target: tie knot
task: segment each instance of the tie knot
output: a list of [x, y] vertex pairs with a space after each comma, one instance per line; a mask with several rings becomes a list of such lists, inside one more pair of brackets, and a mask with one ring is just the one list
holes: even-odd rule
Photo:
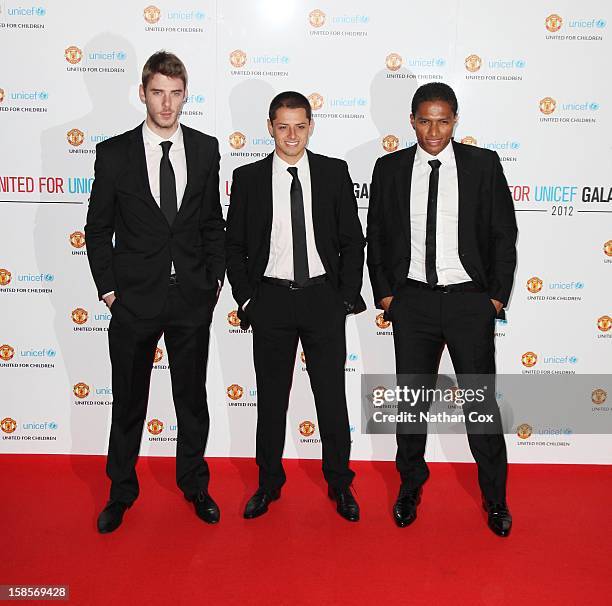
[[287, 170], [291, 175], [294, 178], [292, 179], [296, 179], [298, 176], [298, 171], [297, 167], [294, 166], [292, 167], [287, 168]]
[[441, 161], [437, 159], [432, 160], [428, 161], [428, 164], [431, 166], [432, 170], [438, 170], [441, 165]]
[[160, 143], [160, 145], [162, 149], [163, 157], [168, 156], [170, 148], [172, 145], [172, 141], [167, 140]]

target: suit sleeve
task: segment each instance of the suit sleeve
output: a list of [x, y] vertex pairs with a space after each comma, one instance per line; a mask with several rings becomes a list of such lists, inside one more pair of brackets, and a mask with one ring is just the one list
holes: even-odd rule
[[114, 179], [106, 163], [104, 150], [98, 145], [96, 149], [96, 160], [94, 166], [94, 176], [87, 215], [85, 231], [89, 265], [100, 299], [106, 294], [117, 290], [112, 266], [113, 248], [113, 236], [115, 228], [115, 190]]
[[248, 242], [247, 207], [246, 196], [241, 182], [240, 173], [236, 170], [233, 174], [229, 208], [227, 218], [226, 247], [227, 269], [228, 279], [231, 285], [234, 298], [241, 308], [246, 301], [251, 298], [252, 294], [248, 276]]
[[516, 263], [516, 250], [517, 228], [514, 205], [498, 154], [495, 153], [493, 171], [491, 224], [490, 235], [490, 249], [492, 256], [488, 278], [489, 288], [489, 296], [503, 303], [504, 307], [508, 302], [512, 288]]
[[383, 194], [380, 159], [376, 163], [373, 171], [367, 220], [367, 263], [376, 306], [380, 308], [380, 300], [393, 294], [391, 286], [388, 281], [384, 267], [384, 253], [385, 249], [384, 242], [390, 236], [385, 231], [385, 225], [383, 211]]
[[339, 222], [340, 268], [339, 272], [340, 278], [340, 289], [346, 302], [354, 305], [360, 294], [363, 278], [365, 240], [359, 218], [353, 183], [349, 173], [347, 164], [343, 160], [342, 165], [342, 177], [341, 196], [339, 208]]
[[225, 222], [223, 218], [220, 201], [219, 184], [219, 165], [220, 159], [218, 142], [215, 138], [210, 158], [211, 166], [204, 192], [200, 227], [204, 249], [204, 254], [207, 265], [212, 271], [218, 281], [223, 283], [225, 274]]

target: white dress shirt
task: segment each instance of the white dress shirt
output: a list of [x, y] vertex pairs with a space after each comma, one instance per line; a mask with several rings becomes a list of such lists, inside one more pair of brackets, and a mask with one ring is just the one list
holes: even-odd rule
[[[272, 171], [273, 213], [269, 258], [264, 276], [292, 280], [294, 279], [292, 226], [291, 219], [291, 207], [290, 190], [292, 182], [292, 175], [286, 170], [291, 166], [274, 153]], [[307, 251], [309, 273], [310, 277], [322, 275], [325, 271], [316, 247], [312, 217], [312, 199], [310, 171], [307, 153], [305, 152], [298, 162], [293, 166], [297, 167], [303, 196]]]
[[185, 150], [184, 146], [182, 129], [180, 124], [171, 137], [165, 139], [153, 132], [147, 125], [145, 120], [143, 127], [143, 137], [150, 190], [153, 197], [158, 205], [160, 205], [160, 164], [163, 154], [160, 144], [167, 140], [172, 142], [169, 152], [169, 156], [175, 176], [176, 188], [177, 210], [180, 208], [187, 182], [187, 171]]
[[428, 193], [431, 167], [427, 162], [436, 158], [440, 161], [437, 203], [436, 232], [436, 268], [439, 286], [471, 281], [459, 258], [458, 237], [458, 186], [456, 162], [451, 142], [437, 156], [433, 156], [417, 145], [412, 174], [410, 202], [411, 242], [411, 258], [408, 277], [426, 283], [425, 252]]

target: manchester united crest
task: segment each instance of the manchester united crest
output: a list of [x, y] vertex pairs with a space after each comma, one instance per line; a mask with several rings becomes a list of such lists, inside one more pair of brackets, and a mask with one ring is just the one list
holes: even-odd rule
[[88, 313], [86, 309], [80, 308], [75, 308], [71, 313], [72, 320], [75, 324], [80, 325], [85, 324], [88, 320]]
[[77, 249], [82, 249], [85, 245], [85, 234], [81, 231], [76, 231], [71, 233], [69, 237], [70, 242], [71, 246]]
[[300, 359], [303, 364], [306, 364], [306, 357], [304, 351], [301, 351], [300, 354]]
[[517, 435], [519, 438], [524, 440], [528, 438], [532, 435], [532, 433], [533, 429], [529, 424], [525, 423], [520, 425], [517, 428]]
[[526, 284], [528, 291], [533, 294], [539, 293], [543, 287], [543, 282], [540, 278], [536, 277], [531, 277]]
[[239, 49], [235, 49], [237, 50], [232, 51], [229, 56], [230, 62], [232, 66], [238, 69], [242, 68], [246, 64], [247, 56], [245, 52]]
[[556, 100], [550, 97], [546, 97], [541, 99], [539, 103], [539, 107], [542, 114], [548, 115], [552, 114], [556, 108]]
[[562, 26], [563, 21], [562, 17], [556, 14], [551, 14], [546, 18], [545, 23], [546, 28], [549, 32], [554, 33], [560, 30]]
[[604, 389], [598, 388], [592, 391], [591, 398], [592, 403], [596, 405], [600, 405], [604, 404], [607, 398], [607, 393]]
[[14, 356], [14, 348], [9, 345], [5, 344], [4, 344], [0, 346], [0, 359], [5, 362], [11, 360]]
[[239, 327], [241, 322], [237, 314], [237, 310], [233, 310], [228, 313], [227, 318], [229, 324], [233, 327]]
[[472, 54], [465, 58], [465, 68], [470, 72], [476, 72], [481, 69], [482, 64], [482, 60], [477, 54]]
[[73, 65], [79, 63], [82, 59], [83, 54], [81, 49], [75, 46], [70, 46], [65, 49], [65, 58], [67, 62]]
[[11, 277], [12, 275], [10, 271], [6, 269], [0, 268], [0, 286], [4, 286], [8, 285], [11, 281]]
[[153, 435], [158, 435], [162, 432], [164, 428], [164, 424], [161, 420], [157, 419], [151, 419], [147, 424], [147, 431]]
[[397, 136], [393, 135], [388, 135], [383, 138], [382, 143], [383, 149], [387, 152], [393, 152], [397, 150], [399, 146], [399, 140]]
[[605, 243], [603, 248], [604, 252], [608, 257], [612, 257], [612, 240], [610, 240]]
[[145, 21], [150, 24], [155, 24], [160, 20], [161, 12], [159, 8], [153, 5], [149, 5], [144, 9], [143, 14]]
[[315, 431], [315, 425], [312, 421], [306, 420], [299, 423], [299, 430], [301, 435], [305, 437], [311, 436]]
[[391, 325], [390, 321], [384, 319], [384, 313], [380, 313], [376, 316], [375, 323], [376, 321], [376, 326], [381, 329], [387, 329]]
[[0, 428], [3, 432], [8, 434], [12, 433], [16, 430], [17, 426], [17, 422], [13, 419], [9, 417], [5, 417], [0, 422]]
[[538, 357], [536, 353], [528, 351], [524, 353], [521, 358], [521, 362], [525, 367], [530, 368], [536, 365]]
[[227, 388], [226, 392], [229, 398], [233, 400], [238, 400], [243, 396], [244, 390], [240, 385], [236, 384], [232, 384]]
[[76, 397], [80, 399], [84, 399], [89, 395], [90, 391], [90, 387], [86, 383], [80, 382], [73, 386], [73, 392]]
[[74, 147], [80, 146], [84, 141], [84, 134], [80, 129], [74, 128], [67, 132], [67, 140], [70, 145]]
[[229, 142], [231, 147], [236, 150], [241, 149], [245, 146], [246, 142], [246, 138], [244, 134], [240, 132], [236, 131], [229, 136]]
[[5, 97], [5, 93], [4, 89], [0, 88], [0, 103], [2, 103], [3, 102]]
[[312, 27], [317, 28], [322, 27], [325, 23], [326, 19], [326, 15], [321, 9], [315, 9], [309, 13], [309, 22]]
[[163, 358], [164, 356], [164, 352], [162, 348], [158, 347], [157, 346], [155, 351], [154, 358], [154, 364], [158, 364]]
[[598, 318], [597, 322], [597, 326], [600, 331], [604, 332], [608, 332], [612, 327], [612, 319], [609, 315], [605, 315]]
[[310, 103], [312, 111], [317, 111], [321, 109], [324, 104], [324, 100], [323, 96], [315, 92], [308, 96], [308, 99]]
[[385, 58], [385, 63], [388, 70], [393, 72], [399, 70], [402, 66], [403, 62], [403, 58], [397, 53], [391, 53]]
[[477, 139], [472, 136], [466, 136], [461, 139], [461, 143], [464, 144], [468, 145], [477, 146]]

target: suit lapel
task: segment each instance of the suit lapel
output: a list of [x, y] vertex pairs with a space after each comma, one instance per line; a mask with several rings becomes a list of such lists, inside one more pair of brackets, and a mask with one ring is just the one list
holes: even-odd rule
[[179, 126], [182, 130], [185, 155], [186, 160], [187, 182], [181, 203], [175, 221], [181, 216], [185, 204], [189, 199], [196, 180], [196, 172], [198, 164], [198, 147], [194, 136], [190, 128], [183, 126]]
[[261, 206], [264, 229], [263, 237], [268, 247], [270, 242], [272, 225], [273, 205], [272, 174], [272, 168], [273, 152], [263, 160], [259, 173], [257, 185], [257, 198]]
[[411, 192], [411, 186], [413, 167], [416, 150], [416, 144], [406, 150], [400, 164], [400, 168], [395, 176], [395, 184], [399, 209], [402, 223], [407, 243], [410, 247], [411, 237], [410, 200]]
[[138, 178], [138, 183], [139, 189], [142, 193], [142, 198], [155, 213], [165, 222], [166, 220], [160, 208], [153, 197], [150, 189], [142, 131], [142, 124], [131, 132], [130, 139], [130, 149], [129, 153], [131, 165], [135, 167]]
[[464, 147], [453, 140], [453, 148], [457, 170], [458, 190], [458, 229], [459, 247], [461, 251], [461, 244], [464, 238], [465, 231], [465, 227], [470, 221], [469, 216], [472, 210], [469, 191], [471, 180], [471, 176], [468, 158], [464, 151]]
[[311, 207], [312, 219], [315, 243], [319, 257], [323, 260], [325, 247], [320, 244], [321, 238], [325, 239], [324, 231], [325, 227], [321, 205], [323, 204], [324, 189], [323, 184], [324, 176], [322, 162], [320, 156], [307, 150], [310, 175], [311, 187]]

